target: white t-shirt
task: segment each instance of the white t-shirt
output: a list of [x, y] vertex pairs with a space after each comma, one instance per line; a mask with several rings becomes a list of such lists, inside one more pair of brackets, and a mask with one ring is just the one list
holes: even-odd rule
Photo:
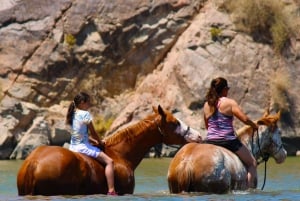
[[74, 114], [72, 125], [71, 146], [72, 145], [76, 145], [82, 143], [86, 144], [87, 142], [88, 144], [88, 124], [92, 121], [92, 117], [88, 111], [76, 109], [75, 113]]

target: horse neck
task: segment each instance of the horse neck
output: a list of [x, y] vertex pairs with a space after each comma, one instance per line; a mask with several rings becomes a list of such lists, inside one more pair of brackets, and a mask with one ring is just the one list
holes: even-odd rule
[[262, 133], [253, 132], [253, 129], [249, 129], [244, 133], [240, 135], [239, 134], [239, 139], [243, 142], [251, 153], [252, 153], [256, 160], [258, 160], [261, 154], [262, 144], [261, 139], [262, 141], [261, 135], [262, 137]]
[[158, 120], [157, 116], [153, 115], [133, 125], [118, 132], [113, 135], [118, 135], [123, 138], [117, 142], [110, 141], [112, 142], [106, 145], [106, 153], [110, 156], [116, 161], [116, 160], [120, 162], [125, 163], [130, 166], [133, 170], [137, 167], [146, 154], [150, 149], [152, 147], [157, 144], [162, 143], [162, 136], [158, 130], [158, 126], [156, 122]]

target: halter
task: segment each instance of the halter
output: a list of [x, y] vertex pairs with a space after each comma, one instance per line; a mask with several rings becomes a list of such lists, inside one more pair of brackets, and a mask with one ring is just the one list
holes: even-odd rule
[[[261, 147], [260, 143], [258, 130], [256, 130], [257, 138], [257, 143], [259, 151], [259, 157], [260, 155], [262, 159], [259, 161], [258, 159], [257, 162], [258, 165], [263, 161], [267, 162], [269, 158], [270, 155], [268, 153], [264, 153], [261, 151]], [[251, 146], [253, 157], [254, 155], [253, 149], [254, 145], [254, 139], [255, 131], [253, 130], [252, 137], [252, 141]]]
[[[257, 161], [257, 165], [258, 165], [262, 162], [264, 161], [265, 162], [264, 175], [264, 181], [262, 186], [261, 189], [262, 190], [264, 189], [266, 178], [266, 165], [268, 160], [270, 156], [271, 155], [267, 153], [263, 153], [261, 150], [261, 148], [259, 138], [258, 129], [257, 132], [257, 142], [260, 155], [263, 158], [259, 161], [258, 159]], [[251, 146], [252, 152], [253, 156], [254, 155], [253, 150], [254, 142], [254, 138], [255, 132], [253, 129], [252, 140]], [[274, 155], [275, 155], [283, 148], [283, 144], [281, 144], [278, 149], [275, 153]], [[273, 142], [272, 142], [273, 144], [275, 143]]]
[[155, 122], [157, 125], [158, 130], [160, 134], [164, 137], [165, 137], [165, 134], [164, 134], [159, 126], [156, 121]]
[[[257, 141], [260, 157], [261, 155], [262, 159], [261, 161], [257, 160], [256, 161], [258, 166], [261, 162], [265, 161], [263, 162], [265, 162], [264, 175], [263, 186], [262, 184], [261, 190], [263, 190], [265, 185], [266, 179], [266, 165], [269, 158], [269, 154], [266, 154], [262, 153], [260, 145], [260, 143], [258, 129], [256, 130], [257, 136]], [[253, 157], [254, 155], [253, 149], [254, 145], [254, 139], [255, 131], [253, 128], [252, 139], [251, 146], [252, 152]]]
[[[157, 126], [159, 132], [164, 138], [166, 136], [163, 132], [158, 123], [154, 120], [154, 121]], [[188, 133], [190, 129], [190, 126], [187, 126], [187, 129], [182, 136], [185, 138], [185, 137]]]
[[[278, 149], [274, 154], [274, 156], [277, 155], [278, 152], [283, 148], [284, 148], [282, 142]], [[279, 145], [273, 142], [272, 143], [278, 146]]]

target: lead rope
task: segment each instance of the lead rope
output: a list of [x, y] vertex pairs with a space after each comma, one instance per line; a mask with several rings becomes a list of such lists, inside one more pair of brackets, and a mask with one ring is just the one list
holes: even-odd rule
[[[257, 131], [257, 142], [260, 154], [260, 155], [262, 158], [262, 160], [260, 161], [257, 160], [257, 165], [258, 165], [263, 161], [265, 162], [264, 175], [263, 186], [262, 184], [261, 190], [263, 190], [265, 185], [266, 180], [266, 176], [267, 162], [269, 158], [269, 154], [263, 154], [260, 147], [259, 137], [258, 130]], [[254, 155], [253, 151], [254, 141], [254, 136], [255, 132], [254, 134], [255, 131], [253, 130], [252, 138], [252, 142], [251, 146], [252, 150], [252, 154]]]
[[262, 184], [261, 190], [263, 190], [265, 185], [266, 179], [266, 171], [267, 167], [266, 169], [267, 160], [265, 160], [265, 164], [264, 173], [264, 177], [263, 186]]

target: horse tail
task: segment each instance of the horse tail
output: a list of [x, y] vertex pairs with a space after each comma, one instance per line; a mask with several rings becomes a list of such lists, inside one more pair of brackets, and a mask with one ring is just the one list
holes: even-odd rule
[[184, 192], [189, 192], [193, 191], [193, 181], [194, 175], [193, 166], [193, 162], [190, 160], [185, 160], [181, 162], [177, 168], [178, 168], [177, 175], [179, 183], [179, 189]]
[[34, 195], [35, 193], [35, 182], [34, 173], [36, 169], [37, 165], [37, 162], [33, 161], [35, 162], [29, 162], [23, 165], [18, 174], [17, 182], [18, 192], [19, 195]]
[[189, 160], [185, 160], [181, 161], [173, 160], [170, 165], [170, 167], [168, 173], [168, 183], [170, 192], [173, 193], [189, 192], [193, 191], [192, 186], [194, 176], [193, 169], [193, 162]]

